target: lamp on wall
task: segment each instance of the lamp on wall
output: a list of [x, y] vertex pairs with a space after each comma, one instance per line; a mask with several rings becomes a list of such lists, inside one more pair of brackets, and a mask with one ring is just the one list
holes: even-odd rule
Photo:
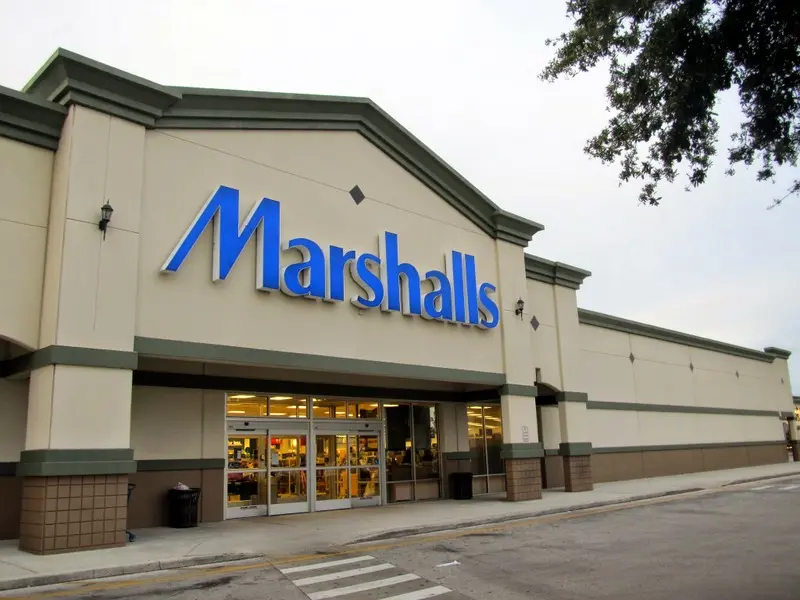
[[522, 318], [524, 307], [524, 300], [521, 298], [519, 298], [516, 303], [515, 315], [520, 316], [521, 320]]
[[99, 228], [103, 233], [103, 240], [106, 236], [107, 227], [111, 220], [112, 215], [114, 210], [108, 201], [101, 207], [101, 218], [98, 224]]

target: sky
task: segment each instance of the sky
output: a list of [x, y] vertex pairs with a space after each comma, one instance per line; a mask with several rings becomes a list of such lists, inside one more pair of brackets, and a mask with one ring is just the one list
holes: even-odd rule
[[546, 225], [527, 248], [533, 254], [588, 269], [593, 273], [578, 292], [578, 306], [748, 347], [778, 346], [795, 352], [790, 364], [796, 394], [800, 394], [800, 235], [800, 197], [787, 199], [778, 209], [766, 210], [792, 180], [793, 171], [782, 171], [774, 185], [755, 182], [754, 172], [740, 169], [734, 177], [725, 176], [725, 142], [738, 126], [738, 101], [734, 92], [719, 101], [721, 149], [705, 186], [685, 192], [686, 177], [660, 189], [664, 199], [658, 208], [639, 205], [637, 184], [618, 186], [617, 167], [604, 165], [583, 153], [584, 143], [608, 121], [604, 88], [608, 75], [603, 69], [548, 85], [537, 78], [553, 52], [544, 42], [569, 28], [564, 1], [532, 2], [525, 0], [457, 0], [388, 2], [156, 0], [132, 3], [80, 0], [0, 0], [0, 85], [20, 89], [59, 46], [157, 82], [172, 85], [370, 97], [502, 208]]

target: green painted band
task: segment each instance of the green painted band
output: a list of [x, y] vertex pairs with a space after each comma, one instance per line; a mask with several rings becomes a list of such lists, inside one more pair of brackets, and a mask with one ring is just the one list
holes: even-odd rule
[[137, 460], [137, 472], [164, 471], [208, 470], [224, 469], [227, 461], [223, 458], [205, 459], [161, 459]]
[[593, 450], [591, 442], [561, 442], [559, 448], [559, 455], [564, 456], [587, 456], [592, 454]]
[[168, 372], [134, 371], [132, 381], [135, 386], [163, 387], [182, 389], [200, 389], [233, 392], [273, 393], [312, 396], [317, 395], [322, 396], [432, 402], [454, 402], [463, 403], [499, 401], [499, 395], [496, 389], [467, 392], [439, 391], [350, 385], [297, 382], [278, 380], [267, 380], [247, 378], [169, 373]]
[[501, 396], [511, 396], [532, 397], [536, 397], [538, 394], [538, 388], [534, 385], [506, 384], [501, 387], [499, 392]]
[[471, 452], [467, 451], [461, 451], [457, 452], [444, 452], [444, 458], [450, 460], [471, 460], [472, 456]]
[[541, 443], [510, 443], [508, 444], [503, 444], [501, 448], [501, 458], [506, 459], [540, 458], [544, 456], [544, 450]]
[[128, 351], [53, 345], [17, 357], [0, 362], [0, 377], [7, 377], [13, 375], [32, 371], [50, 365], [58, 365], [131, 370], [135, 370], [138, 365], [138, 356], [136, 352]]
[[120, 474], [136, 472], [136, 463], [133, 459], [133, 449], [42, 449], [40, 450], [29, 450], [21, 452], [17, 472], [21, 476], [54, 476]]
[[763, 349], [765, 353], [780, 359], [787, 360], [791, 357], [791, 351], [785, 349], [774, 347], [767, 347]]
[[778, 417], [779, 411], [773, 410], [747, 409], [722, 408], [714, 407], [703, 407], [683, 405], [642, 404], [638, 403], [593, 401], [587, 401], [587, 407], [592, 410], [614, 410], [648, 412], [702, 414], [736, 415], [747, 416], [765, 416]]
[[557, 449], [546, 449], [545, 451], [544, 449], [545, 456], [558, 456], [559, 454], [559, 450]]
[[558, 392], [555, 394], [557, 403], [561, 403], [563, 402], [568, 403], [588, 403], [588, 394], [581, 392], [572, 392], [566, 391], [564, 392]]
[[750, 447], [784, 445], [787, 443], [783, 440], [770, 440], [772, 441], [748, 442], [714, 443], [663, 445], [633, 446], [609, 447], [597, 447], [593, 448], [593, 454], [599, 454], [631, 453], [663, 451], [686, 450], [695, 450], [723, 448]]
[[501, 373], [475, 371], [375, 361], [248, 348], [141, 337], [135, 337], [134, 348], [141, 355], [166, 358], [212, 362], [227, 362], [249, 365], [324, 371], [340, 373], [443, 381], [500, 387], [505, 383], [505, 375]]
[[773, 362], [776, 357], [772, 354], [696, 336], [651, 325], [579, 308], [578, 317], [581, 324], [593, 326], [688, 346], [764, 362]]

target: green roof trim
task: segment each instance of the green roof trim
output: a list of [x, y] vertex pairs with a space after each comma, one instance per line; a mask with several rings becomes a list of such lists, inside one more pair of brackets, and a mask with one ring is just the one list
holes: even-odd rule
[[606, 314], [578, 308], [578, 317], [581, 324], [603, 328], [678, 344], [764, 362], [773, 362], [776, 357], [788, 358], [788, 351], [780, 351], [786, 356], [776, 354], [777, 349], [769, 348], [762, 352], [757, 350], [726, 343], [626, 319]]
[[552, 261], [526, 253], [525, 256], [525, 263], [526, 277], [533, 280], [577, 290], [586, 278], [590, 276], [592, 272], [563, 263]]
[[[80, 105], [155, 129], [224, 129], [255, 130], [259, 129], [353, 131], [361, 134], [491, 237], [525, 247], [535, 234], [544, 229], [543, 225], [502, 210], [460, 174], [373, 102], [366, 98], [164, 86], [63, 49], [58, 49], [26, 85], [23, 94], [14, 93], [34, 106], [61, 106], [62, 121], [65, 107]], [[32, 127], [41, 124], [52, 133], [53, 117], [48, 114], [29, 121]], [[3, 102], [0, 106], [0, 134], [6, 135], [2, 127], [6, 110]], [[50, 136], [47, 147], [56, 147], [58, 138]], [[15, 107], [16, 112], [34, 109]]]
[[763, 349], [765, 353], [780, 359], [787, 360], [791, 357], [791, 351], [779, 348], [773, 347], [767, 347]]
[[56, 103], [28, 96], [12, 89], [0, 86], [0, 136], [29, 144], [50, 150], [57, 150], [63, 124], [67, 113], [67, 109]]

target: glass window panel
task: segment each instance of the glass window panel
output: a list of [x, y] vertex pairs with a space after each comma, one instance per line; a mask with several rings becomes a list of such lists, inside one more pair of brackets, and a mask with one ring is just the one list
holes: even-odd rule
[[275, 504], [282, 504], [307, 501], [307, 491], [306, 472], [297, 470], [295, 471], [274, 471], [271, 473], [273, 489], [272, 499]]
[[227, 415], [233, 417], [262, 417], [267, 416], [267, 400], [266, 396], [260, 396], [253, 394], [233, 394], [227, 396]]
[[334, 399], [312, 398], [313, 414], [314, 418], [323, 419], [332, 418], [347, 418], [346, 400]]
[[349, 415], [351, 418], [368, 419], [379, 419], [379, 402], [360, 402], [356, 403], [351, 401], [348, 406], [349, 410]]
[[347, 466], [347, 438], [343, 435], [318, 435], [316, 438], [316, 466], [327, 468], [337, 466]]
[[483, 421], [483, 406], [468, 406], [467, 411], [467, 418], [469, 445], [472, 458], [472, 470], [474, 474], [481, 475], [486, 473], [486, 463], [485, 440]]
[[266, 469], [267, 451], [265, 436], [230, 436], [228, 440], [227, 460], [229, 469]]
[[380, 495], [379, 475], [380, 471], [379, 468], [362, 466], [360, 467], [351, 469], [351, 497], [365, 498], [374, 497]]
[[386, 417], [385, 429], [386, 433], [386, 442], [387, 464], [386, 468], [388, 481], [409, 481], [413, 479], [412, 462], [412, 446], [410, 422], [411, 414], [411, 405], [402, 403], [384, 405]]
[[302, 435], [282, 435], [278, 436], [271, 436], [270, 441], [271, 450], [270, 455], [270, 465], [272, 469], [287, 468], [298, 468], [306, 466], [306, 436]]
[[306, 418], [306, 398], [283, 395], [274, 395], [269, 397], [269, 417]]
[[240, 472], [228, 473], [227, 478], [227, 498], [228, 506], [232, 508], [257, 505], [263, 505], [267, 504], [267, 485], [266, 472], [259, 472]]
[[317, 487], [316, 496], [317, 500], [330, 500], [345, 499], [349, 498], [348, 481], [348, 468], [318, 469], [316, 477]]
[[437, 434], [436, 407], [432, 405], [413, 405], [415, 463], [416, 467], [415, 472], [416, 480], [431, 479], [439, 479], [438, 441]]
[[502, 420], [502, 412], [500, 404], [492, 404], [484, 407], [484, 416], [486, 443], [486, 449], [488, 461], [488, 472], [491, 474], [499, 474], [504, 473], [504, 462], [501, 455], [503, 439]]

